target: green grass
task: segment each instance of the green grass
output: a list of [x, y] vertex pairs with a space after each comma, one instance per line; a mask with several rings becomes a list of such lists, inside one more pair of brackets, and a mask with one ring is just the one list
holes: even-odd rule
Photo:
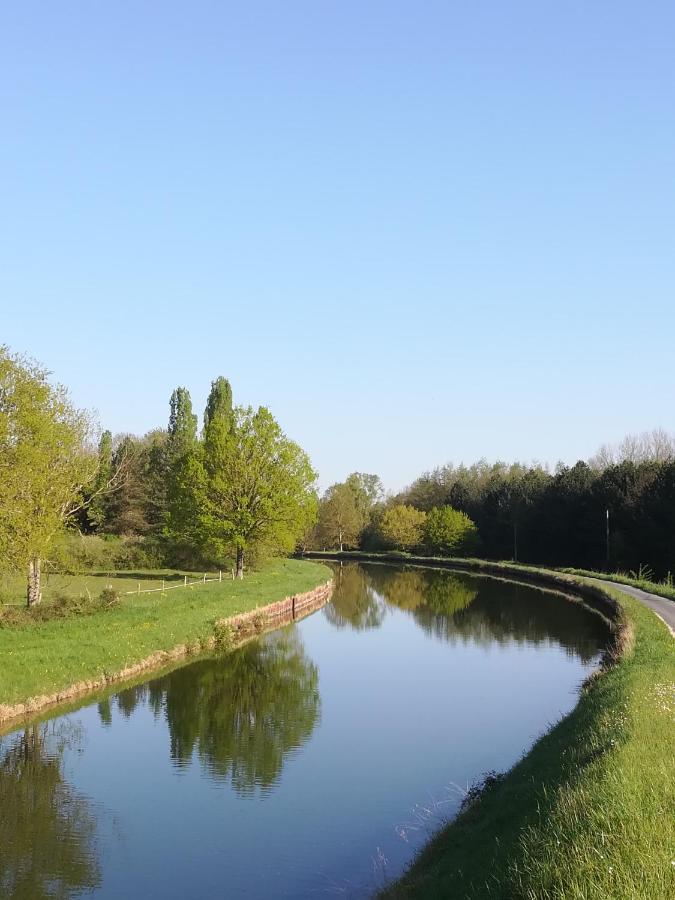
[[587, 577], [608, 580], [632, 586], [641, 589], [646, 592], [655, 594], [675, 601], [675, 588], [671, 577], [661, 582], [657, 582], [638, 573], [629, 574], [622, 572], [606, 573], [574, 568], [562, 568], [561, 572]]
[[[0, 628], [0, 704], [14, 704], [39, 695], [48, 695], [82, 681], [117, 672], [157, 651], [169, 650], [180, 644], [193, 643], [212, 635], [215, 621], [312, 589], [332, 577], [330, 570], [320, 564], [296, 560], [275, 560], [241, 581], [225, 581], [156, 593], [126, 597], [112, 608], [81, 617], [59, 618], [16, 626], [6, 624]], [[148, 573], [144, 584], [161, 580], [162, 573]], [[96, 586], [106, 578], [86, 579]], [[120, 577], [116, 580], [121, 587], [129, 578]], [[129, 579], [136, 586], [139, 579], [134, 576]], [[72, 585], [73, 591], [80, 590], [75, 580]]]
[[624, 636], [633, 635], [617, 662], [587, 684], [574, 711], [539, 740], [519, 764], [491, 785], [429, 844], [400, 881], [383, 892], [384, 897], [530, 898], [536, 900], [606, 900], [610, 898], [667, 898], [675, 896], [675, 645], [666, 627], [643, 605], [618, 591], [609, 591], [623, 609], [626, 625]]
[[[166, 587], [182, 583], [186, 575], [189, 581], [203, 578], [205, 573], [174, 569], [154, 570], [136, 569], [132, 571], [121, 571], [109, 573], [99, 572], [80, 574], [70, 574], [46, 573], [42, 579], [43, 603], [49, 604], [59, 596], [91, 598], [97, 597], [104, 588], [111, 587], [120, 593], [136, 591], [140, 585], [141, 590], [161, 589], [163, 580]], [[26, 578], [21, 575], [0, 575], [0, 602], [6, 605], [26, 605]], [[218, 578], [218, 572], [208, 572], [207, 578]], [[223, 578], [231, 578], [231, 572], [223, 572]]]

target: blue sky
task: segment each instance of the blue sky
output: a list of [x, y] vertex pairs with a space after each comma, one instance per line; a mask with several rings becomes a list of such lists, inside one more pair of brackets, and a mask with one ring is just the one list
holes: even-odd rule
[[308, 450], [325, 486], [355, 469], [380, 473], [388, 488], [398, 488], [434, 464], [485, 457], [572, 461], [629, 432], [660, 426], [675, 430], [675, 53], [675, 5], [669, 2], [291, 2], [65, 2], [3, 4], [0, 19], [0, 341], [37, 358], [68, 386], [77, 405], [97, 408], [103, 427], [139, 433], [166, 422], [172, 387], [187, 385], [201, 413], [211, 379], [222, 373], [231, 380], [237, 402], [268, 405], [288, 432]]

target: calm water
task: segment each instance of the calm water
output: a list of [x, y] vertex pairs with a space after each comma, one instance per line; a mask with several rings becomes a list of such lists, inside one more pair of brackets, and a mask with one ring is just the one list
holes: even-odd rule
[[300, 623], [260, 639], [227, 656], [203, 659], [72, 713], [0, 738], [0, 896], [30, 898], [96, 895], [114, 898], [158, 898], [366, 896], [387, 878], [395, 877], [433, 830], [457, 811], [464, 790], [483, 773], [509, 768], [546, 727], [574, 707], [580, 683], [597, 664], [604, 637], [602, 621], [582, 607], [533, 588], [447, 572], [349, 564], [336, 570], [336, 591], [331, 604]]

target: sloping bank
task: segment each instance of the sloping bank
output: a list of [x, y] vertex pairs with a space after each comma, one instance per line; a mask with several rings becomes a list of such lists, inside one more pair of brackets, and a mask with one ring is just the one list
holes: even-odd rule
[[[487, 779], [482, 791], [471, 791], [461, 814], [433, 838], [401, 880], [382, 891], [385, 898], [520, 898], [570, 900], [606, 900], [610, 898], [674, 898], [675, 894], [675, 644], [665, 624], [635, 599], [608, 588], [592, 585], [577, 577], [508, 564], [392, 556], [391, 561], [431, 565], [529, 581], [558, 589], [602, 611], [611, 624], [611, 639], [605, 667], [583, 687], [577, 708], [534, 744], [529, 753], [507, 774]], [[358, 555], [358, 559], [386, 561], [381, 555]], [[356, 553], [340, 558], [357, 559]]]
[[252, 636], [303, 617], [327, 602], [332, 591], [331, 571], [323, 565], [295, 560], [277, 560], [246, 580], [200, 585], [192, 589], [132, 597], [105, 611], [74, 618], [58, 619], [17, 627], [0, 627], [0, 725], [33, 715], [54, 704], [69, 701], [85, 693], [99, 690], [113, 683], [136, 678], [144, 672], [161, 668], [190, 655], [219, 646], [230, 649]]

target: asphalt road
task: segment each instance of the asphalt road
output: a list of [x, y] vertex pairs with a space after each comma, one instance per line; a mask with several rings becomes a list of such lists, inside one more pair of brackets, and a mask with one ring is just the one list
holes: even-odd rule
[[597, 579], [590, 580], [596, 580], [600, 583], [609, 586], [627, 594], [637, 599], [650, 608], [670, 627], [671, 631], [675, 633], [675, 601], [673, 601], [628, 585]]

